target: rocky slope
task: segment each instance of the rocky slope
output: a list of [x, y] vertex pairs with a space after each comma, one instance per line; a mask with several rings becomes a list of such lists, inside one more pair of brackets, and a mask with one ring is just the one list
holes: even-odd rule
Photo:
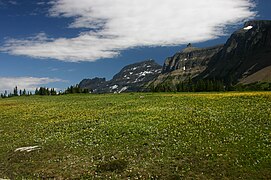
[[210, 79], [223, 80], [226, 84], [249, 83], [263, 81], [267, 81], [271, 82], [271, 71], [269, 71], [271, 67], [271, 21], [250, 21], [245, 23], [243, 28], [233, 33], [226, 43], [227, 44], [203, 49], [194, 47], [190, 44], [182, 51], [177, 53], [172, 57], [166, 59], [163, 67], [162, 74], [154, 81], [151, 84], [155, 86], [162, 83], [166, 83], [177, 84], [182, 81], [186, 81], [189, 77], [195, 81], [203, 79]]
[[148, 60], [141, 62], [137, 63], [126, 66], [118, 73], [114, 76], [112, 80], [108, 81], [105, 80], [105, 78], [101, 78], [87, 79], [82, 80], [79, 85], [80, 88], [84, 88], [92, 90], [95, 93], [110, 93], [131, 92], [144, 91], [145, 87], [145, 83], [146, 84], [154, 79], [161, 73], [162, 67], [153, 60]]
[[162, 72], [163, 74], [172, 72], [173, 71], [177, 70], [181, 70], [182, 73], [191, 74], [197, 74], [203, 71], [207, 66], [207, 65], [212, 57], [220, 51], [223, 47], [223, 45], [215, 46], [216, 47], [202, 48], [198, 48], [194, 47], [190, 44], [188, 44], [186, 48], [172, 57], [167, 58], [164, 64]]
[[105, 85], [106, 87], [106, 80], [105, 78], [101, 78], [95, 77], [97, 78], [89, 79], [85, 79], [80, 82], [79, 85], [80, 88], [84, 88], [92, 90], [103, 88]]
[[[266, 77], [271, 76], [271, 71], [262, 70], [266, 68], [271, 67], [271, 21], [250, 21], [245, 23], [243, 28], [233, 33], [226, 43], [222, 50], [211, 60], [207, 69], [197, 78], [219, 79], [223, 79], [225, 82], [235, 84], [241, 82], [246, 82], [250, 83], [260, 81], [267, 81]], [[262, 73], [258, 72], [262, 71]]]
[[218, 45], [213, 47], [203, 48], [198, 48], [194, 47], [190, 44], [188, 44], [186, 48], [181, 51], [177, 53], [173, 56], [166, 59], [164, 64], [163, 67], [162, 72], [154, 81], [149, 84], [149, 86], [155, 86], [162, 83], [168, 83], [176, 85], [177, 84], [182, 81], [186, 81], [190, 78], [192, 79], [196, 77], [206, 69], [211, 59], [219, 52], [223, 49], [223, 45]]

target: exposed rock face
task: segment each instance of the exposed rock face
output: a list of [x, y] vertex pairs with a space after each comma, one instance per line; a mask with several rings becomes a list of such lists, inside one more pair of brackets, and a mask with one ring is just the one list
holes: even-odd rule
[[241, 79], [240, 83], [243, 84], [249, 84], [257, 82], [271, 82], [271, 66], [269, 66], [267, 67], [262, 69], [253, 74]]
[[213, 46], [215, 47], [203, 48], [198, 48], [194, 47], [190, 44], [188, 44], [186, 48], [180, 52], [177, 53], [172, 57], [167, 58], [163, 66], [162, 73], [152, 84], [155, 85], [159, 84], [163, 82], [167, 82], [175, 84], [179, 83], [180, 81], [184, 81], [188, 79], [189, 78], [193, 78], [200, 74], [201, 73], [206, 69], [209, 62], [217, 53], [223, 49], [223, 45]]
[[79, 84], [79, 87], [84, 88], [86, 88], [92, 90], [104, 88], [106, 86], [106, 82], [107, 83], [105, 78], [101, 78], [95, 77], [97, 78], [90, 79], [86, 79], [82, 80]]
[[120, 91], [121, 89], [126, 87], [128, 89], [125, 91], [141, 91], [145, 84], [154, 79], [158, 76], [161, 72], [162, 67], [156, 63], [155, 62], [154, 60], [148, 60], [150, 61], [145, 61], [126, 66], [118, 73], [117, 73], [109, 83], [111, 86], [118, 85], [118, 86], [117, 90]]
[[171, 72], [175, 70], [179, 70], [180, 69], [185, 72], [189, 72], [193, 74], [197, 74], [201, 72], [205, 69], [209, 62], [212, 57], [220, 51], [223, 47], [223, 45], [216, 46], [214, 47], [204, 48], [200, 48], [192, 47], [190, 43], [183, 51], [176, 54], [172, 57], [167, 58], [164, 64], [163, 68], [162, 73], [167, 73]]
[[[243, 28], [233, 33], [221, 51], [215, 55], [210, 62], [207, 69], [197, 78], [210, 78], [223, 79], [225, 82], [235, 84], [265, 68], [271, 65], [271, 21], [250, 21], [245, 23]], [[257, 78], [254, 74], [254, 81], [261, 81], [263, 77], [266, 77], [269, 72], [265, 71], [267, 73], [258, 73]]]
[[131, 92], [144, 91], [145, 87], [146, 84], [154, 79], [161, 73], [162, 67], [153, 60], [149, 60], [141, 62], [126, 66], [118, 73], [114, 76], [112, 80], [106, 82], [104, 78], [102, 78], [86, 79], [80, 82], [79, 87], [93, 90], [94, 93], [110, 93]]
[[166, 82], [176, 84], [189, 78], [193, 79], [195, 81], [202, 79], [211, 79], [222, 80], [227, 84], [235, 84], [241, 82], [254, 82], [266, 80], [271, 76], [271, 72], [267, 71], [271, 65], [271, 21], [250, 21], [245, 23], [243, 28], [233, 33], [226, 43], [227, 44], [213, 47], [200, 49], [193, 47], [190, 43], [183, 51], [176, 54], [172, 57], [166, 59], [163, 68], [162, 73], [153, 83], [154, 86], [161, 83]]

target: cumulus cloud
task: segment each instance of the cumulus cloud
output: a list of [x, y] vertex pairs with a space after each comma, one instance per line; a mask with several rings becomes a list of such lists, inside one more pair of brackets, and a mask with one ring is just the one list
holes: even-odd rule
[[171, 46], [185, 44], [191, 42], [201, 42], [219, 37], [225, 34], [225, 30], [226, 26], [238, 23], [255, 16], [256, 12], [253, 11], [254, 3], [249, 0], [206, 0], [202, 1], [196, 0], [76, 0], [55, 0], [50, 2], [51, 6], [48, 14], [53, 17], [73, 18], [73, 22], [66, 26], [70, 28], [87, 28], [89, 30], [73, 38], [61, 38], [51, 39], [45, 34], [40, 34], [34, 38], [20, 39], [11, 39], [7, 40], [1, 50], [14, 55], [24, 55], [37, 58], [51, 58], [66, 61], [94, 61], [98, 59], [115, 57], [119, 55], [121, 51], [131, 48], [145, 46]]
[[65, 81], [60, 79], [54, 78], [45, 78], [27, 77], [0, 77], [0, 92], [2, 92], [2, 93], [7, 90], [8, 91], [12, 91], [12, 90], [16, 85], [18, 88], [19, 89], [25, 89], [31, 91], [35, 90], [36, 88], [50, 83], [59, 82], [63, 82]]

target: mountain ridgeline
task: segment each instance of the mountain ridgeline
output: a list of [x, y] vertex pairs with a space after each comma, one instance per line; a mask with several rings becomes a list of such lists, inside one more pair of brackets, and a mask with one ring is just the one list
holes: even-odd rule
[[252, 83], [259, 81], [271, 81], [271, 70], [270, 72], [271, 65], [271, 21], [250, 21], [245, 24], [244, 28], [237, 31], [233, 33], [226, 43], [221, 51], [213, 57], [209, 64], [207, 69], [197, 78], [212, 78], [223, 79], [225, 82], [235, 84], [239, 83], [243, 83], [247, 84]]
[[108, 81], [104, 78], [85, 79], [83, 80], [79, 83], [79, 87], [84, 89], [88, 89], [94, 93], [111, 93], [132, 92], [145, 91], [147, 90], [145, 85], [157, 78], [160, 73], [161, 73], [162, 67], [153, 60], [146, 60], [148, 61], [144, 61], [126, 66], [118, 73], [114, 76], [112, 80]]
[[[213, 47], [201, 48], [194, 47], [189, 43], [186, 48], [165, 60], [163, 67], [157, 64], [153, 61], [145, 61], [124, 67], [119, 73], [114, 76], [112, 80], [107, 81], [103, 78], [85, 79], [78, 85], [82, 88], [88, 88], [97, 93], [120, 92], [145, 91], [159, 89], [162, 91], [190, 91], [200, 86], [199, 90], [208, 90], [208, 84], [217, 87], [213, 90], [218, 90], [223, 89], [220, 87], [239, 86], [258, 83], [269, 83], [266, 88], [270, 90], [271, 86], [271, 21], [249, 21], [245, 23], [243, 28], [233, 33], [224, 45], [218, 45]], [[189, 88], [183, 86], [190, 86]], [[204, 88], [201, 86], [207, 86]]]

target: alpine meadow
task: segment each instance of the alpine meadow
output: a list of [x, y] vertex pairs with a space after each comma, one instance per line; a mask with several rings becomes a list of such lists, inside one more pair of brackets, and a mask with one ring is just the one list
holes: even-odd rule
[[35, 96], [0, 99], [0, 116], [1, 122], [0, 145], [0, 177], [15, 179], [180, 179], [271, 179], [271, 92], [231, 92], [229, 93], [141, 93], [68, 95], [58, 96]]
[[0, 0], [0, 180], [240, 180], [271, 180], [271, 0], [30, 0]]

